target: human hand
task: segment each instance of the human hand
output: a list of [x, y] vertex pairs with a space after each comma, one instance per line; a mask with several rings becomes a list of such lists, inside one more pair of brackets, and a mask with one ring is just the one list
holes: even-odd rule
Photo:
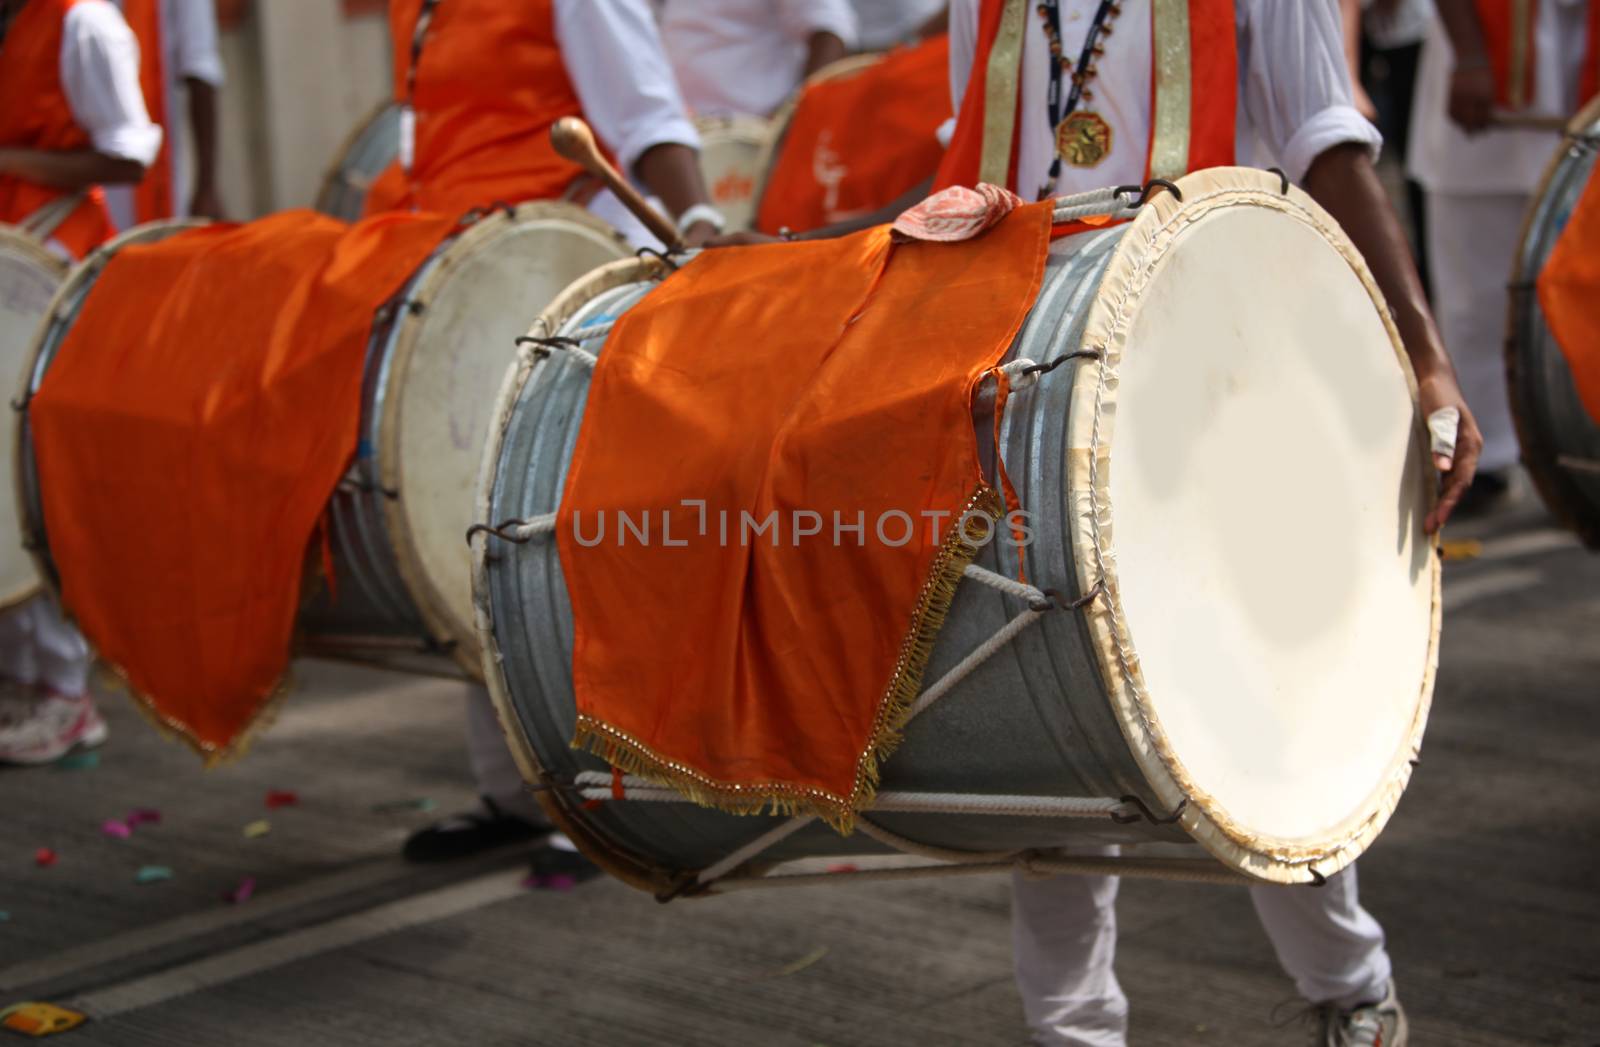
[[215, 221], [225, 221], [225, 216], [219, 195], [213, 185], [198, 186], [193, 194], [189, 210], [190, 215]]
[[1451, 76], [1447, 110], [1451, 119], [1469, 135], [1476, 135], [1490, 126], [1496, 101], [1497, 89], [1491, 68], [1485, 63], [1457, 64]]
[[1454, 407], [1460, 414], [1453, 447], [1433, 433], [1432, 461], [1435, 466], [1444, 476], [1437, 504], [1424, 523], [1425, 533], [1434, 534], [1442, 528], [1475, 476], [1478, 460], [1483, 447], [1483, 437], [1451, 371], [1445, 370], [1435, 374], [1419, 377], [1419, 397], [1424, 418], [1433, 423], [1438, 412]]
[[719, 237], [719, 231], [716, 226], [707, 221], [696, 221], [681, 233], [684, 246], [692, 249], [707, 246], [709, 242]]

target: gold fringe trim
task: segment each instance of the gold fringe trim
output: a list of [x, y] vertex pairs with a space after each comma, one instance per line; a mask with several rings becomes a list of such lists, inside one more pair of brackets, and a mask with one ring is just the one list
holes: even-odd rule
[[[923, 674], [965, 570], [981, 547], [974, 537], [955, 527], [943, 541], [921, 590], [888, 685], [880, 697], [866, 748], [858, 755], [853, 786], [848, 796], [785, 782], [737, 783], [712, 778], [657, 752], [638, 739], [586, 714], [579, 714], [571, 747], [588, 751], [623, 772], [671, 787], [693, 803], [737, 815], [815, 816], [843, 835], [853, 832], [857, 813], [871, 805], [879, 784], [881, 764], [898, 748], [911, 710], [922, 689]], [[979, 486], [958, 519], [976, 512], [985, 514], [994, 529], [1003, 516], [999, 494], [985, 484]]]
[[162, 712], [154, 698], [134, 686], [125, 671], [119, 666], [100, 657], [98, 662], [103, 683], [109, 676], [111, 688], [122, 691], [131, 698], [136, 709], [163, 737], [182, 743], [202, 759], [204, 768], [210, 770], [243, 757], [257, 738], [275, 723], [283, 702], [295, 685], [287, 671], [274, 684], [252, 713], [246, 725], [226, 745], [220, 746], [204, 742], [183, 722]]

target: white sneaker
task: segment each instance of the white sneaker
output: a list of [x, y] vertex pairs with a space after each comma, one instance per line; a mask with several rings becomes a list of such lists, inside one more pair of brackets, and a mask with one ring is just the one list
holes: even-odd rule
[[1403, 1009], [1398, 1001], [1394, 981], [1390, 979], [1382, 1000], [1343, 1011], [1333, 1005], [1325, 1005], [1318, 1009], [1320, 1028], [1317, 1044], [1321, 1047], [1405, 1047], [1408, 1039], [1408, 1023]]
[[93, 747], [104, 743], [108, 736], [108, 728], [88, 695], [69, 696], [52, 693], [24, 695], [12, 691], [0, 698], [0, 762], [28, 765], [46, 764], [55, 761], [76, 747]]

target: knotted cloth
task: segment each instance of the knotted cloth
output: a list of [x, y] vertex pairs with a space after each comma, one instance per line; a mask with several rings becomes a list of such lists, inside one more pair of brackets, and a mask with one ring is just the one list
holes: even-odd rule
[[841, 239], [707, 251], [621, 316], [600, 355], [558, 515], [557, 542], [575, 622], [573, 668], [578, 717], [575, 741], [628, 771], [666, 782], [701, 803], [748, 814], [768, 808], [817, 814], [843, 832], [873, 796], [880, 761], [892, 751], [942, 619], [972, 548], [959, 538], [956, 522], [970, 507], [995, 512], [998, 501], [982, 473], [970, 404], [976, 383], [1001, 359], [1038, 295], [1049, 240], [1051, 204], [1021, 207], [980, 237], [954, 244], [892, 243], [886, 226]]

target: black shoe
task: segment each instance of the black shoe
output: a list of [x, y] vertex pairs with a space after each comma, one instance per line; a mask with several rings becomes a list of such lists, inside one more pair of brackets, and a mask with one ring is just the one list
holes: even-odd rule
[[406, 860], [414, 862], [432, 862], [464, 858], [493, 848], [528, 842], [550, 833], [551, 827], [504, 813], [491, 799], [483, 797], [484, 811], [456, 815], [414, 833], [405, 842], [402, 853]]
[[524, 882], [530, 889], [570, 891], [580, 883], [593, 879], [601, 875], [602, 870], [580, 852], [552, 847], [541, 848], [532, 858], [529, 875]]
[[1478, 471], [1456, 506], [1455, 515], [1461, 517], [1484, 515], [1497, 508], [1509, 498], [1511, 487], [1511, 475], [1509, 470]]

